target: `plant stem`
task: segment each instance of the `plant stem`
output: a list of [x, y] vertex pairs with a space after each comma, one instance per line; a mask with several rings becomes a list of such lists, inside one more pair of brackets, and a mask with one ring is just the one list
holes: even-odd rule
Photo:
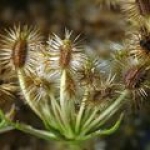
[[7, 126], [5, 127], [0, 129], [0, 134], [10, 131], [15, 129], [15, 128], [11, 126]]
[[70, 138], [70, 139], [74, 137], [74, 133], [72, 132], [71, 125], [69, 121], [70, 121], [70, 117], [69, 119], [70, 114], [67, 114], [68, 110], [68, 105], [66, 105], [67, 101], [66, 92], [66, 77], [67, 77], [66, 73], [67, 73], [65, 69], [63, 70], [62, 71], [60, 83], [60, 103], [61, 111], [62, 115], [61, 116], [65, 126], [64, 126], [66, 130], [67, 133], [65, 134], [69, 136], [66, 138]]
[[41, 130], [36, 129], [28, 125], [23, 124], [19, 123], [13, 123], [14, 127], [19, 130], [24, 132], [35, 136], [43, 139], [48, 140], [52, 139], [55, 140], [59, 140], [59, 134], [58, 137], [56, 135], [49, 131]]
[[27, 89], [25, 81], [25, 74], [23, 69], [18, 69], [17, 72], [20, 86], [21, 90], [22, 91], [25, 98], [27, 102], [33, 111], [42, 119], [42, 116], [41, 115], [34, 104], [33, 105], [32, 100], [30, 95], [27, 91], [26, 89]]
[[108, 107], [105, 111], [101, 113], [99, 117], [95, 120], [88, 126], [87, 125], [85, 129], [84, 127], [82, 134], [81, 132], [81, 135], [84, 135], [92, 129], [96, 127], [95, 126], [98, 124], [101, 124], [101, 120], [102, 122], [104, 118], [105, 121], [105, 118], [111, 114], [112, 115], [118, 111], [122, 105], [121, 106], [122, 102], [129, 93], [129, 92], [128, 90], [124, 90], [118, 98]]
[[78, 134], [80, 127], [81, 119], [85, 109], [85, 101], [87, 100], [88, 96], [89, 90], [86, 89], [85, 92], [84, 96], [81, 103], [80, 109], [76, 118], [75, 132], [76, 131]]
[[[59, 150], [85, 150], [85, 146], [87, 146], [87, 144], [83, 142], [82, 143], [78, 142], [74, 142], [73, 141], [69, 142], [62, 142], [58, 144], [57, 142], [57, 145], [56, 149]], [[90, 150], [92, 150], [91, 148]]]

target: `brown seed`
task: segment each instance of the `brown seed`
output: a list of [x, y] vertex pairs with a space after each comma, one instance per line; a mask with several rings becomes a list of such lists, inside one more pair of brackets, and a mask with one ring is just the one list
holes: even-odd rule
[[70, 41], [66, 41], [68, 40], [64, 41], [64, 45], [60, 46], [60, 57], [59, 61], [60, 67], [61, 65], [63, 69], [64, 68], [68, 66], [70, 62], [71, 58], [71, 46]]
[[27, 44], [26, 40], [19, 39], [14, 45], [13, 52], [12, 51], [12, 56], [13, 62], [16, 68], [18, 68], [23, 67], [26, 61], [27, 53]]
[[128, 70], [125, 75], [124, 80], [125, 84], [127, 88], [132, 89], [139, 88], [141, 86], [142, 82], [144, 82], [146, 75], [146, 70], [145, 70], [142, 68], [132, 68]]
[[144, 16], [150, 15], [150, 0], [136, 0], [136, 3], [138, 6], [140, 14]]

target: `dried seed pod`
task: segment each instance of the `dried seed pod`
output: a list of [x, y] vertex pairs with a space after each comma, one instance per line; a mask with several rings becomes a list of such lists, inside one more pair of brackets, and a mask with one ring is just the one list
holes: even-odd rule
[[15, 26], [14, 29], [12, 29], [6, 30], [6, 35], [1, 35], [2, 39], [1, 40], [2, 47], [0, 51], [0, 67], [5, 69], [8, 70], [14, 70], [19, 67], [23, 67], [26, 72], [34, 70], [33, 66], [36, 65], [38, 59], [38, 55], [37, 54], [40, 50], [40, 46], [42, 43], [42, 37], [40, 34], [39, 30], [35, 28], [25, 26], [19, 27], [21, 26]]
[[146, 27], [141, 27], [138, 31], [134, 32], [133, 33], [129, 39], [127, 41], [126, 39], [126, 44], [130, 54], [143, 59], [144, 60], [149, 59], [150, 55], [150, 33], [147, 29]]
[[26, 89], [25, 89], [28, 94], [29, 94], [32, 99], [31, 99], [34, 106], [34, 103], [38, 103], [36, 102], [42, 103], [41, 99], [42, 100], [47, 100], [48, 96], [49, 98], [48, 94], [51, 93], [55, 94], [56, 89], [58, 89], [57, 84], [58, 79], [58, 75], [57, 73], [45, 74], [43, 71], [39, 70], [33, 73], [31, 72], [27, 74], [29, 75], [25, 75], [25, 83]]
[[143, 83], [146, 78], [146, 72], [147, 74], [146, 70], [143, 69], [145, 68], [132, 68], [128, 70], [125, 75], [124, 80], [125, 84], [127, 88], [132, 89], [140, 88], [141, 84]]
[[12, 58], [14, 65], [16, 68], [20, 68], [24, 66], [26, 62], [27, 52], [27, 44], [26, 40], [23, 40], [21, 39], [17, 41], [16, 42], [14, 46], [12, 54]]
[[91, 107], [97, 107], [101, 110], [105, 109], [105, 107], [106, 107], [111, 103], [112, 103], [113, 100], [117, 98], [119, 91], [121, 91], [121, 87], [117, 84], [116, 84], [115, 79], [115, 75], [113, 76], [112, 77], [111, 73], [107, 76], [109, 77], [104, 77], [107, 79], [101, 79], [100, 83], [98, 83], [100, 84], [96, 86], [98, 87], [92, 88], [90, 90], [88, 99], [86, 103]]
[[77, 41], [79, 37], [78, 35], [74, 40], [71, 40], [71, 38], [72, 32], [70, 32], [67, 30], [66, 29], [65, 36], [64, 40], [61, 39], [61, 38], [56, 35], [55, 34], [53, 39], [49, 39], [49, 41], [47, 42], [49, 46], [49, 53], [50, 55], [49, 60], [51, 61], [50, 65], [52, 69], [59, 70], [65, 69], [72, 70], [76, 70], [77, 67], [81, 65], [85, 58], [85, 56], [83, 52], [83, 48], [80, 45], [79, 46]]

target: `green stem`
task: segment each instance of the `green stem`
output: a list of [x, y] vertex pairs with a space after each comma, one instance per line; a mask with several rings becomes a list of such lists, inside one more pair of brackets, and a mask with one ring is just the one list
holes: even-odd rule
[[84, 135], [92, 129], [93, 129], [98, 125], [96, 124], [101, 124], [101, 120], [102, 122], [104, 118], [105, 121], [105, 118], [111, 114], [112, 115], [117, 112], [120, 108], [122, 106], [119, 104], [123, 104], [122, 102], [129, 93], [129, 92], [128, 90], [124, 90], [118, 98], [104, 111], [100, 114], [100, 116], [96, 119], [88, 126], [87, 125], [85, 129], [84, 127], [82, 134], [81, 132], [81, 135]]
[[31, 126], [19, 123], [13, 123], [13, 126], [17, 129], [24, 132], [35, 136], [46, 140], [51, 140], [51, 139], [55, 140], [59, 140], [60, 137], [59, 136], [55, 136], [57, 135], [52, 133], [52, 132], [41, 130], [35, 129], [32, 127]]
[[115, 132], [119, 127], [124, 115], [122, 113], [119, 118], [113, 126], [109, 129], [99, 130], [92, 133], [84, 137], [83, 140], [88, 140], [94, 137], [99, 136], [105, 135], [109, 135]]
[[67, 150], [83, 150], [83, 147], [82, 149], [81, 145], [74, 144], [70, 144], [68, 147], [69, 149]]
[[7, 126], [0, 129], [0, 134], [10, 131], [15, 129], [15, 128], [11, 126]]
[[69, 121], [70, 121], [70, 114], [67, 114], [68, 110], [68, 105], [65, 103], [67, 103], [66, 90], [66, 77], [67, 77], [66, 73], [67, 73], [65, 69], [63, 70], [62, 71], [60, 82], [60, 104], [61, 110], [62, 116], [61, 114], [62, 118], [62, 119], [65, 125], [67, 138], [71, 138], [70, 139], [74, 137], [74, 133], [72, 132], [71, 125]]
[[82, 129], [86, 128], [86, 126], [90, 126], [89, 125], [95, 118], [95, 116], [98, 111], [98, 109], [96, 107], [91, 113], [91, 115], [90, 113], [87, 119], [84, 123]]
[[61, 112], [60, 107], [57, 102], [53, 95], [53, 94], [50, 93], [49, 95], [51, 99], [51, 105], [54, 115], [56, 121], [59, 126], [61, 131], [65, 131], [65, 125], [61, 118], [62, 116]]
[[85, 90], [85, 93], [83, 99], [81, 103], [80, 109], [76, 118], [76, 122], [75, 129], [76, 133], [78, 133], [80, 129], [81, 119], [83, 115], [85, 108], [85, 102], [88, 98], [89, 93], [88, 95], [89, 91], [89, 90]]

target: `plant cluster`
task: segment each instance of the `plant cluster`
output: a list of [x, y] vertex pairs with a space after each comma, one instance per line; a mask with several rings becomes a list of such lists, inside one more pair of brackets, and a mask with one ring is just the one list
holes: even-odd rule
[[[0, 61], [0, 96], [0, 103], [7, 101], [12, 102], [16, 99], [18, 95], [22, 96], [27, 104], [43, 122], [45, 129], [41, 130], [19, 122], [12, 121], [15, 108], [14, 104], [6, 114], [4, 110], [0, 112], [1, 123], [0, 126], [1, 132], [13, 129], [14, 128], [47, 140], [52, 139], [71, 142], [81, 142], [100, 135], [106, 135], [110, 134], [117, 129], [122, 119], [124, 112], [121, 108], [127, 104], [139, 106], [141, 102], [149, 96], [150, 80], [149, 81], [150, 73], [150, 36], [149, 15], [150, 11], [148, 6], [150, 5], [148, 0], [135, 0], [137, 1], [122, 2], [122, 8], [127, 17], [132, 24], [132, 35], [128, 35], [127, 39], [119, 50], [118, 49], [112, 50], [107, 58], [103, 58], [87, 52], [85, 47], [81, 45], [80, 36], [74, 36], [72, 31], [65, 30], [65, 36], [62, 38], [54, 34], [49, 36], [49, 39], [45, 41], [40, 32], [36, 27], [30, 27], [23, 25], [14, 26], [14, 28], [6, 30], [5, 34], [1, 34]], [[112, 124], [108, 130], [105, 126], [108, 122], [118, 111], [119, 113], [118, 119]], [[111, 5], [111, 1], [105, 1], [105, 3]], [[114, 5], [120, 1], [114, 1], [112, 5]]]

